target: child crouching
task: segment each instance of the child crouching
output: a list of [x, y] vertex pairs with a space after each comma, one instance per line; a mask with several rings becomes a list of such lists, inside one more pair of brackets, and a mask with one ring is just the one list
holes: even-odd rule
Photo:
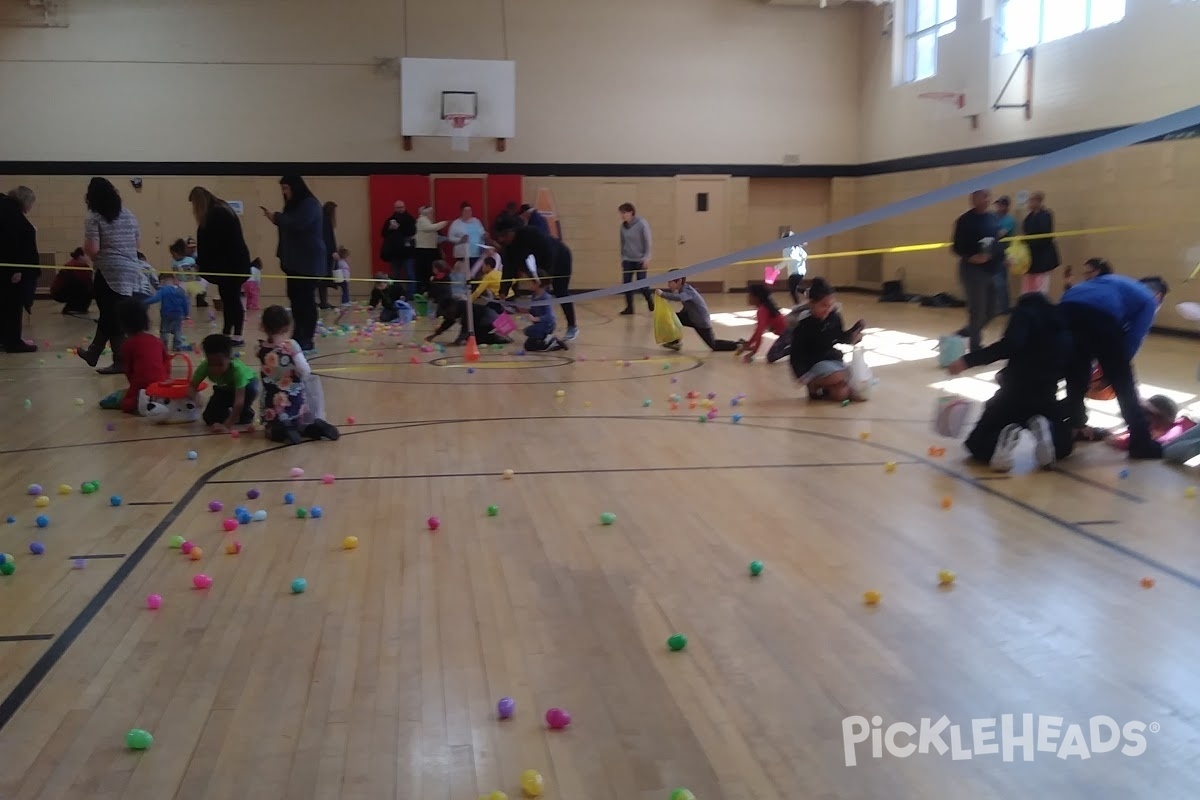
[[[528, 311], [534, 320], [532, 324], [526, 327], [523, 332], [527, 338], [524, 346], [525, 350], [533, 352], [567, 350], [568, 346], [554, 335], [556, 324], [553, 303], [532, 304]], [[546, 290], [549, 283], [535, 276], [526, 276], [523, 281], [532, 288], [532, 301], [549, 301], [553, 296]]]
[[211, 334], [200, 343], [205, 357], [194, 370], [191, 380], [191, 398], [198, 397], [200, 384], [207, 378], [213, 385], [212, 395], [201, 417], [214, 433], [228, 432], [239, 425], [246, 426], [253, 424], [254, 414], [253, 405], [259, 394], [259, 381], [254, 371], [234, 356], [232, 340], [224, 334]]
[[[683, 308], [676, 314], [681, 326], [693, 328], [711, 350], [719, 352], [731, 352], [738, 349], [738, 343], [727, 340], [715, 339], [710, 313], [705, 301], [698, 291], [688, 283], [686, 277], [680, 277], [668, 281], [668, 291], [656, 290], [655, 294], [664, 299], [683, 303]], [[665, 342], [664, 347], [678, 351], [681, 347], [681, 341]]]
[[798, 382], [807, 387], [810, 399], [840, 402], [847, 400], [861, 401], [865, 398], [852, 393], [843, 354], [835, 344], [856, 344], [861, 341], [864, 324], [861, 320], [847, 330], [836, 307], [836, 296], [831, 286], [821, 277], [812, 281], [808, 295], [809, 305], [799, 316], [792, 334], [792, 341], [789, 357], [794, 376]]
[[312, 378], [312, 371], [298, 343], [290, 336], [293, 324], [289, 310], [274, 304], [263, 311], [262, 328], [268, 339], [259, 343], [258, 355], [261, 365], [260, 375], [263, 388], [263, 404], [262, 417], [268, 438], [273, 441], [299, 445], [303, 438], [337, 440], [340, 436], [338, 429], [320, 417], [323, 412], [316, 398], [309, 398], [306, 386]]
[[127, 390], [114, 392], [101, 400], [99, 404], [102, 409], [119, 410], [129, 414], [138, 414], [139, 394], [153, 384], [166, 380], [170, 373], [170, 357], [166, 349], [165, 342], [149, 333], [150, 322], [145, 304], [136, 298], [126, 298], [119, 303], [116, 310], [118, 323], [126, 337], [121, 346], [121, 360], [128, 382]]

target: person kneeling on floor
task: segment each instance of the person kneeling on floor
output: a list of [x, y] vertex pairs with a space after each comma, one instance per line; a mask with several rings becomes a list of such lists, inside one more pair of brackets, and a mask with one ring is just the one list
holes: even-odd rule
[[1038, 466], [1045, 469], [1072, 453], [1073, 432], [1057, 398], [1059, 380], [1063, 377], [1073, 352], [1073, 342], [1070, 326], [1064, 315], [1042, 293], [1029, 293], [1020, 297], [1012, 313], [1003, 338], [990, 346], [975, 350], [946, 366], [950, 375], [957, 375], [968, 369], [1007, 359], [1008, 364], [997, 376], [998, 390], [986, 403], [981, 417], [964, 443], [973, 458], [1000, 472], [1011, 471], [1014, 461], [1014, 454], [1024, 430], [1029, 430], [1035, 440], [1035, 459]]
[[850, 383], [850, 373], [844, 361], [844, 353], [834, 345], [841, 344], [856, 344], [861, 340], [864, 323], [861, 319], [849, 329], [845, 329], [833, 289], [822, 277], [812, 281], [808, 294], [809, 306], [799, 314], [793, 333], [789, 357], [794, 376], [799, 383], [807, 387], [809, 399], [842, 402], [848, 400], [860, 401], [866, 398], [853, 392]]
[[533, 324], [525, 328], [523, 332], [527, 338], [524, 347], [529, 352], [567, 350], [568, 346], [554, 335], [556, 324], [553, 303], [547, 302], [553, 298], [548, 289], [550, 281], [527, 275], [523, 279], [527, 287], [532, 289], [532, 304], [528, 310], [533, 319]]

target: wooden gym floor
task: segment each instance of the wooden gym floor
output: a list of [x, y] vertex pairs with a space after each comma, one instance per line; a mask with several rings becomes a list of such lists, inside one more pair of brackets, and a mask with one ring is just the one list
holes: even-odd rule
[[[498, 789], [519, 797], [518, 775], [531, 767], [546, 776], [546, 798], [654, 800], [685, 786], [701, 800], [791, 798], [1183, 798], [1200, 796], [1197, 603], [1200, 599], [1197, 501], [1184, 496], [1197, 474], [1159, 464], [1130, 464], [1105, 445], [1090, 445], [1054, 472], [1032, 474], [1029, 453], [1013, 476], [996, 476], [963, 463], [958, 443], [934, 440], [928, 420], [939, 380], [930, 339], [959, 325], [961, 312], [884, 305], [846, 295], [847, 317], [867, 316], [878, 384], [873, 401], [843, 409], [801, 401], [785, 364], [747, 366], [704, 351], [690, 332], [681, 355], [655, 349], [645, 308], [629, 320], [612, 300], [581, 308], [582, 337], [568, 354], [491, 354], [469, 375], [457, 352], [422, 354], [338, 338], [322, 339], [317, 359], [333, 421], [356, 417], [339, 442], [279, 448], [255, 436], [235, 440], [98, 410], [94, 402], [122, 380], [99, 377], [64, 352], [92, 329], [39, 303], [32, 334], [54, 346], [41, 354], [0, 357], [0, 403], [6, 417], [0, 487], [0, 551], [15, 554], [17, 573], [0, 579], [0, 798], [394, 798], [466, 800]], [[1006, 714], [1064, 717], [1063, 730], [1100, 714], [1148, 725], [1145, 753], [1061, 759], [1052, 751], [1007, 764], [1000, 755], [872, 757], [869, 741], [846, 766], [842, 719], [858, 715], [914, 724], [946, 715], [971, 748], [971, 721]], [[1196, 403], [1196, 342], [1154, 336], [1138, 363], [1141, 380]], [[269, 519], [237, 530], [244, 552], [226, 556], [215, 501], [269, 510]], [[697, 411], [668, 411], [668, 395], [716, 392], [719, 419], [701, 425]], [[719, 323], [746, 323], [739, 300], [713, 297]], [[175, 534], [196, 541], [206, 554], [194, 563], [167, 547]], [[149, 752], [126, 751], [124, 734], [137, 726], [156, 736]], [[547, 732], [541, 717], [553, 705], [573, 714], [568, 730]], [[281, 499], [289, 491], [325, 515], [301, 521]], [[987, 373], [953, 383], [965, 394], [987, 394]], [[24, 487], [43, 484], [51, 504], [39, 513]], [[497, 722], [496, 700], [514, 697], [516, 717]], [[669, 653], [664, 640], [677, 631], [691, 639], [683, 652]], [[952, 589], [937, 588], [939, 569], [958, 573]], [[199, 571], [213, 576], [211, 590], [191, 588]], [[863, 605], [864, 590], [882, 592], [878, 608]], [[148, 593], [164, 596], [160, 611], [145, 610]], [[85, 497], [78, 486], [96, 478], [102, 489]], [[297, 576], [308, 579], [306, 594], [288, 591]], [[344, 536], [359, 536], [358, 550], [342, 550]], [[756, 558], [766, 565], [757, 579], [746, 568]]]

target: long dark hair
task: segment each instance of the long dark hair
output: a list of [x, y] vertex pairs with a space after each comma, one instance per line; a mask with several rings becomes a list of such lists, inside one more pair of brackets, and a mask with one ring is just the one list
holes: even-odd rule
[[326, 201], [322, 207], [324, 220], [332, 224], [336, 219], [336, 210], [339, 206], [333, 201]]
[[286, 175], [280, 178], [279, 184], [290, 186], [292, 196], [290, 200], [285, 203], [285, 208], [290, 209], [295, 207], [301, 202], [309, 198], [315, 197], [313, 193], [301, 176], [295, 175]]
[[749, 284], [747, 290], [750, 297], [757, 301], [757, 304], [767, 308], [771, 318], [777, 316], [781, 313], [771, 297], [770, 290], [765, 284]]
[[114, 185], [106, 179], [101, 177], [93, 177], [88, 186], [85, 197], [86, 206], [89, 210], [98, 214], [110, 223], [115, 221], [122, 211], [122, 203], [120, 195]]

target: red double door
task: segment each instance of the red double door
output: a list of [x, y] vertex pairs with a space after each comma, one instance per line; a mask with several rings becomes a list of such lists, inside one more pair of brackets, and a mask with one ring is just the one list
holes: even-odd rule
[[375, 242], [373, 256], [374, 272], [388, 272], [388, 266], [379, 259], [380, 232], [384, 223], [392, 214], [395, 201], [401, 200], [406, 203], [408, 211], [415, 216], [422, 205], [433, 205], [435, 219], [439, 221], [451, 221], [459, 216], [463, 202], [469, 203], [475, 215], [489, 230], [494, 219], [509, 202], [522, 202], [522, 175], [454, 176], [402, 175], [376, 175], [369, 178], [370, 212]]

